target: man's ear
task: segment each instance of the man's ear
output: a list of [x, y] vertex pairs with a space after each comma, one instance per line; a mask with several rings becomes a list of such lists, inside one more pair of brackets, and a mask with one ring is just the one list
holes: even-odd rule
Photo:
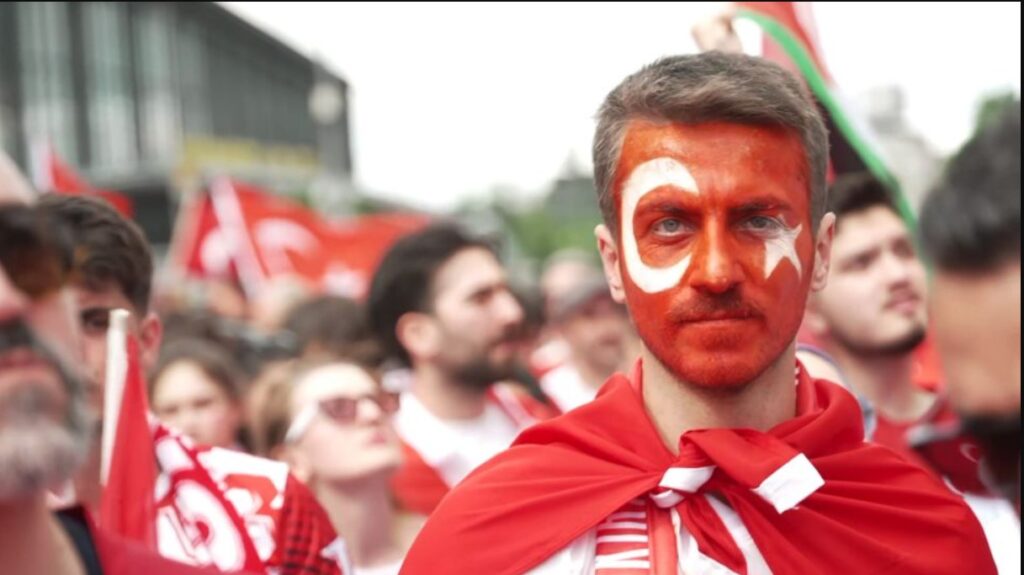
[[428, 314], [417, 312], [408, 312], [400, 317], [395, 327], [397, 340], [403, 347], [411, 358], [430, 358], [435, 357], [440, 353], [443, 342], [438, 327], [434, 318]]
[[599, 224], [595, 229], [595, 235], [598, 249], [602, 262], [604, 274], [614, 301], [621, 304], [625, 304], [625, 296], [617, 244], [611, 232], [605, 224]]
[[824, 215], [819, 225], [815, 240], [815, 254], [811, 285], [811, 292], [820, 291], [826, 287], [831, 263], [831, 248], [834, 237], [836, 217], [834, 213], [830, 212]]
[[162, 322], [157, 314], [153, 312], [149, 312], [141, 322], [139, 328], [139, 340], [140, 362], [144, 373], [148, 373], [155, 365], [159, 356], [163, 332]]

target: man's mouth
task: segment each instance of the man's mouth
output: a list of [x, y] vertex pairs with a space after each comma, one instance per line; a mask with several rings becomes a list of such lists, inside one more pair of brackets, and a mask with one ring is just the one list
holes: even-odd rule
[[0, 352], [0, 370], [4, 370], [20, 368], [53, 367], [49, 360], [32, 349], [27, 347], [17, 347]]
[[704, 323], [721, 323], [728, 322], [747, 321], [753, 319], [753, 315], [748, 313], [720, 313], [716, 314], [710, 314], [694, 316], [686, 319], [684, 323], [691, 323], [695, 324]]
[[756, 319], [759, 315], [748, 309], [729, 309], [731, 310], [711, 311], [679, 314], [677, 318], [684, 325], [688, 324], [699, 325], [704, 324], [709, 325], [720, 324], [724, 325], [733, 323], [746, 322]]
[[918, 310], [921, 303], [921, 299], [917, 294], [909, 293], [890, 298], [884, 306], [884, 310], [895, 311], [901, 313], [912, 313]]

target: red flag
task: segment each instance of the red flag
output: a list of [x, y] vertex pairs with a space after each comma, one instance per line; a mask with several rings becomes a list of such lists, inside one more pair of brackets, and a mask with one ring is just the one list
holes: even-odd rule
[[[123, 351], [113, 350], [108, 355], [108, 372], [113, 368], [113, 377], [123, 377], [123, 386], [116, 415], [107, 410], [105, 418], [116, 418], [113, 426], [105, 426], [104, 432], [115, 430], [105, 457], [105, 483], [101, 501], [99, 523], [106, 531], [140, 543], [156, 551], [156, 534], [155, 487], [157, 472], [153, 438], [148, 419], [149, 410], [146, 389], [138, 359], [138, 343], [122, 329], [113, 327], [121, 320], [112, 320], [111, 335], [108, 342], [121, 345]], [[116, 399], [107, 400], [107, 406], [116, 404]], [[117, 394], [117, 389], [107, 389], [106, 393]], [[122, 313], [127, 314], [121, 310], [115, 310], [112, 314]], [[104, 437], [104, 448], [108, 442]]]
[[48, 145], [37, 149], [33, 168], [34, 183], [38, 190], [44, 192], [51, 192], [68, 195], [84, 195], [102, 198], [109, 203], [125, 217], [132, 218], [134, 214], [134, 206], [132, 200], [126, 195], [113, 191], [94, 188], [83, 179], [71, 168], [61, 160], [51, 146]]
[[870, 172], [893, 192], [893, 200], [910, 229], [916, 228], [916, 219], [893, 174], [869, 137], [871, 131], [850, 112], [825, 65], [810, 4], [806, 2], [737, 2], [737, 16], [754, 21], [764, 31], [763, 56], [792, 71], [804, 81], [820, 105], [829, 135], [830, 156], [829, 178], [849, 173]]
[[248, 295], [256, 294], [270, 278], [282, 275], [298, 276], [327, 291], [351, 297], [361, 297], [368, 287], [371, 276], [386, 250], [400, 237], [425, 225], [429, 218], [419, 214], [377, 214], [330, 222], [300, 203], [278, 196], [254, 186], [226, 179], [215, 183], [206, 194], [191, 202], [181, 213], [187, 221], [179, 224], [181, 239], [176, 238], [177, 264], [190, 275], [205, 277], [237, 277]]

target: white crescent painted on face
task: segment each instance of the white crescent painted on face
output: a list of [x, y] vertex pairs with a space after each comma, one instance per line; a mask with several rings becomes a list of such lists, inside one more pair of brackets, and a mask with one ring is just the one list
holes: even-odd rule
[[622, 252], [626, 268], [634, 283], [646, 293], [655, 293], [667, 290], [677, 285], [687, 271], [690, 260], [690, 254], [685, 255], [678, 263], [665, 267], [652, 267], [645, 264], [639, 254], [633, 223], [636, 208], [643, 197], [655, 190], [664, 186], [672, 186], [690, 194], [699, 195], [699, 189], [689, 170], [683, 164], [672, 158], [659, 157], [640, 164], [631, 173], [623, 187], [621, 208]]
[[[666, 157], [659, 157], [643, 163], [635, 168], [623, 186], [621, 211], [622, 253], [626, 267], [634, 283], [646, 293], [658, 293], [678, 285], [687, 271], [691, 259], [688, 253], [678, 263], [664, 267], [653, 267], [644, 263], [639, 253], [633, 226], [635, 211], [640, 201], [648, 194], [664, 186], [673, 186], [685, 192], [700, 196], [700, 191], [688, 168], [677, 160]], [[798, 276], [802, 276], [802, 267], [795, 248], [795, 243], [802, 230], [802, 224], [792, 228], [786, 228], [778, 232], [776, 236], [764, 239], [765, 250], [764, 271], [765, 279], [769, 278], [783, 259], [788, 259], [796, 269]]]

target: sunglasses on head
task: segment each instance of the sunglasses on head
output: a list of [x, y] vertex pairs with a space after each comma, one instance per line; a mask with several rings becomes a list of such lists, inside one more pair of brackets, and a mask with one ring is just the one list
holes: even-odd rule
[[14, 287], [33, 300], [39, 300], [61, 289], [69, 279], [72, 267], [72, 253], [71, 242], [64, 229], [37, 208], [20, 204], [0, 205], [0, 266]]
[[285, 443], [292, 443], [300, 439], [308, 429], [318, 414], [321, 414], [339, 425], [350, 425], [357, 419], [359, 405], [365, 400], [374, 403], [384, 415], [393, 415], [399, 407], [399, 396], [395, 393], [381, 391], [376, 393], [352, 397], [348, 396], [340, 396], [321, 400], [304, 407], [293, 420], [287, 431], [284, 439]]

